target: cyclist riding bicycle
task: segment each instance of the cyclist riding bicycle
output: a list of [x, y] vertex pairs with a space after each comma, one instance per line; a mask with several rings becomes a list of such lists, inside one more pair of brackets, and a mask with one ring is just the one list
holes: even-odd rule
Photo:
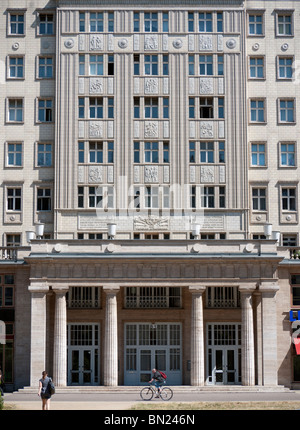
[[[165, 383], [164, 379], [160, 373], [157, 369], [153, 368], [152, 371], [153, 375], [151, 380], [148, 382], [151, 383], [154, 381], [154, 384], [158, 391], [159, 394], [161, 391], [161, 386]], [[158, 397], [159, 397], [159, 395], [155, 396]]]

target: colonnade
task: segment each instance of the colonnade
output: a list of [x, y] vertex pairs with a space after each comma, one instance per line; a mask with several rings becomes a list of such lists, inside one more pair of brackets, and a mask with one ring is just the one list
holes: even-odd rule
[[[259, 385], [277, 385], [277, 349], [275, 296], [278, 288], [275, 282], [262, 282], [259, 286], [246, 284], [239, 286], [241, 300], [242, 356], [242, 385], [251, 386], [255, 385], [255, 374], [257, 369]], [[30, 386], [36, 386], [46, 365], [46, 296], [49, 292], [49, 287], [46, 285], [28, 286], [31, 293], [31, 351]], [[120, 289], [119, 285], [104, 285], [103, 290], [106, 296], [104, 350], [104, 376], [103, 385], [108, 386], [118, 386], [118, 339], [117, 316], [117, 295]], [[53, 347], [53, 379], [57, 387], [63, 387], [67, 385], [67, 314], [66, 293], [69, 289], [62, 285], [57, 285], [51, 289], [55, 296], [55, 307]], [[192, 296], [191, 319], [191, 386], [203, 386], [205, 382], [204, 326], [203, 321], [203, 294], [208, 284], [188, 287]], [[255, 293], [259, 297], [260, 327], [256, 339], [257, 345], [255, 346], [253, 309], [253, 297]]]

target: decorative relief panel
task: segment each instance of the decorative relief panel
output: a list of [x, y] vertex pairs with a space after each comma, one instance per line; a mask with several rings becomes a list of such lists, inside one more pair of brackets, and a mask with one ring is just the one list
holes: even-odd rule
[[88, 178], [88, 182], [91, 183], [102, 183], [103, 181], [103, 173], [102, 166], [89, 166]]
[[139, 51], [140, 49], [140, 35], [136, 34], [134, 34], [133, 39], [133, 48], [135, 51]]
[[156, 35], [145, 35], [144, 44], [144, 49], [147, 50], [157, 50], [158, 48], [158, 36]]
[[200, 174], [201, 182], [204, 183], [211, 183], [215, 182], [214, 171], [214, 167], [208, 166], [201, 166]]
[[150, 217], [135, 217], [134, 220], [134, 229], [137, 230], [143, 230], [147, 231], [152, 230], [162, 230], [169, 229], [169, 218], [167, 217], [159, 217], [152, 215], [148, 216]]
[[218, 93], [220, 94], [224, 94], [224, 78], [218, 78]]
[[80, 33], [79, 38], [78, 45], [79, 51], [84, 51], [85, 49], [85, 35], [81, 34]]
[[163, 180], [165, 183], [169, 183], [170, 181], [170, 170], [169, 166], [163, 166]]
[[213, 78], [200, 78], [200, 94], [213, 94]]
[[144, 136], [147, 137], [158, 137], [158, 122], [145, 121], [145, 125]]
[[163, 78], [163, 94], [169, 94], [169, 78]]
[[110, 94], [114, 94], [114, 78], [110, 77], [108, 77], [107, 80], [107, 93]]
[[189, 135], [190, 133], [190, 138], [195, 138], [196, 136], [195, 125], [195, 121], [190, 121], [189, 124], [189, 128], [190, 130]]
[[144, 169], [144, 179], [145, 183], [154, 183], [158, 182], [158, 166], [145, 166]]
[[101, 34], [99, 35], [90, 35], [90, 41], [89, 46], [91, 51], [98, 51], [103, 50], [103, 35]]
[[189, 35], [188, 38], [188, 47], [189, 51], [194, 51], [195, 47], [195, 39], [194, 35]]
[[89, 124], [89, 136], [92, 137], [99, 137], [99, 138], [103, 137], [103, 126], [102, 122], [98, 121], [91, 121]]
[[214, 137], [213, 126], [213, 122], [205, 121], [201, 121], [200, 124], [200, 137], [203, 138], [212, 138]]
[[196, 170], [195, 166], [190, 166], [190, 182], [193, 183], [196, 181]]
[[109, 183], [113, 183], [114, 181], [114, 167], [112, 166], [107, 166], [107, 182]]
[[139, 138], [140, 134], [140, 130], [139, 129], [140, 125], [139, 121], [134, 121], [134, 138]]
[[140, 181], [140, 166], [134, 166], [134, 181], [135, 183], [139, 183]]
[[78, 124], [78, 137], [80, 138], [84, 138], [85, 136], [84, 129], [85, 123], [83, 121], [79, 121]]
[[78, 166], [78, 183], [83, 183], [84, 181], [84, 166]]
[[134, 94], [139, 94], [140, 90], [139, 86], [140, 80], [139, 78], [134, 78]]
[[158, 78], [146, 78], [145, 81], [145, 94], [158, 94]]
[[103, 78], [90, 78], [89, 83], [89, 90], [90, 94], [103, 94]]
[[195, 78], [189, 78], [189, 94], [195, 94]]
[[225, 125], [224, 121], [219, 121], [218, 126], [218, 135], [219, 135], [218, 137], [222, 139], [223, 138], [225, 137]]
[[163, 34], [163, 50], [166, 51], [168, 50], [168, 36], [167, 34]]
[[169, 121], [164, 121], [163, 124], [163, 136], [164, 138], [168, 138], [170, 137], [169, 134]]
[[218, 51], [223, 51], [223, 35], [218, 35], [217, 42], [217, 47]]
[[113, 51], [114, 49], [114, 39], [113, 34], [108, 34], [108, 49], [109, 51]]
[[114, 136], [114, 122], [112, 121], [108, 121], [107, 124], [107, 137], [109, 138], [113, 138]]
[[206, 51], [211, 51], [212, 49], [212, 35], [200, 35], [199, 38], [199, 50], [201, 51], [205, 50]]
[[79, 94], [84, 94], [85, 90], [85, 79], [83, 78], [79, 78], [78, 81], [78, 90]]
[[226, 179], [225, 178], [225, 166], [219, 166], [219, 182], [221, 183], [225, 183]]

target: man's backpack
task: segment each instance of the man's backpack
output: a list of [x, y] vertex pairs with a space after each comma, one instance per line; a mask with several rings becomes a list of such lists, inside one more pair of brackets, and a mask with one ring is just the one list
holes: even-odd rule
[[167, 375], [163, 372], [159, 371], [159, 372], [163, 378], [163, 379], [167, 379]]

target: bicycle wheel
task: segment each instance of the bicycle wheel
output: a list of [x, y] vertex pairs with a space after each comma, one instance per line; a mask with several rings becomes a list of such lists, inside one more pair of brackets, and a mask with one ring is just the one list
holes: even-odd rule
[[173, 396], [173, 392], [171, 388], [167, 387], [166, 387], [162, 388], [162, 389], [160, 393], [160, 396], [162, 400], [166, 401], [170, 400]]
[[154, 394], [154, 393], [151, 387], [145, 387], [140, 391], [140, 395], [143, 400], [148, 401], [152, 399]]

